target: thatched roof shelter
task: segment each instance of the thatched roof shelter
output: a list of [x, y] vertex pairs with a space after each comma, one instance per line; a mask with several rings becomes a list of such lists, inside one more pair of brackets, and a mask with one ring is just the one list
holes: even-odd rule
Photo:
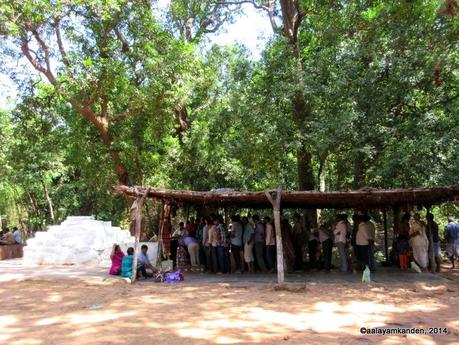
[[[141, 207], [146, 198], [158, 201], [163, 204], [160, 223], [162, 223], [166, 213], [166, 209], [172, 206], [197, 205], [204, 205], [221, 207], [234, 206], [240, 208], [273, 208], [275, 228], [280, 230], [281, 226], [280, 214], [282, 208], [296, 208], [323, 209], [327, 208], [344, 209], [348, 208], [365, 209], [384, 209], [384, 228], [386, 261], [388, 257], [387, 222], [386, 209], [399, 207], [406, 205], [414, 205], [427, 207], [449, 201], [459, 201], [459, 185], [429, 188], [395, 189], [384, 190], [370, 188], [352, 191], [329, 191], [325, 192], [311, 191], [282, 191], [280, 187], [276, 191], [270, 190], [259, 192], [241, 192], [229, 190], [207, 191], [188, 191], [147, 188], [149, 187], [117, 185], [112, 188], [114, 192], [137, 200], [131, 209], [135, 210], [131, 225], [135, 225], [135, 258], [133, 262], [133, 272], [136, 271], [139, 238], [141, 229]], [[283, 253], [281, 231], [275, 231], [276, 242], [278, 277], [278, 283], [284, 282]], [[164, 225], [160, 225], [160, 235]]]
[[[313, 209], [336, 208], [340, 209], [349, 208], [363, 208], [367, 209], [378, 208], [384, 208], [407, 205], [418, 205], [429, 206], [449, 201], [459, 201], [459, 185], [445, 187], [398, 189], [365, 189], [349, 191], [329, 191], [325, 192], [311, 191], [282, 191], [281, 207], [286, 208], [309, 208]], [[163, 201], [172, 204], [229, 206], [237, 206], [241, 208], [271, 208], [272, 204], [268, 199], [265, 191], [257, 192], [219, 191], [190, 191], [159, 189], [148, 189], [147, 198]], [[118, 185], [113, 187], [113, 192], [134, 198], [145, 195], [147, 187]]]

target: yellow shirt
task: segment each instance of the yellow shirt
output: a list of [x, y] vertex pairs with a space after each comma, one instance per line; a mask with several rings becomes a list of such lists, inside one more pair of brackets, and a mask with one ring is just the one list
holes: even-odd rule
[[208, 232], [209, 230], [209, 237], [208, 235], [210, 245], [214, 247], [218, 246], [217, 245], [217, 238], [216, 229], [216, 225], [212, 225], [211, 227], [210, 225]]

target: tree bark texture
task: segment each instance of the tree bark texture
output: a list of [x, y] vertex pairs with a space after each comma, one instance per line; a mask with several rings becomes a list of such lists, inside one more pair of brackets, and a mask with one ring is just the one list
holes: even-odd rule
[[280, 215], [281, 203], [282, 189], [279, 187], [276, 192], [274, 198], [270, 192], [266, 191], [265, 194], [267, 198], [271, 204], [273, 208], [274, 219], [275, 223], [276, 250], [277, 256], [277, 273], [278, 283], [280, 284], [284, 282], [284, 267], [283, 246], [282, 242], [281, 219]]
[[42, 182], [44, 190], [44, 192], [48, 207], [51, 221], [52, 221], [52, 224], [55, 224], [55, 218], [53, 206], [52, 200], [50, 197], [49, 192], [47, 186], [45, 182]]
[[141, 233], [142, 223], [142, 208], [145, 201], [149, 192], [148, 188], [143, 195], [139, 196], [133, 204], [131, 209], [134, 209], [135, 217], [135, 235], [134, 252], [134, 256], [133, 260], [132, 269], [131, 283], [135, 282], [137, 278], [137, 268], [138, 256], [140, 252], [140, 247], [139, 242]]

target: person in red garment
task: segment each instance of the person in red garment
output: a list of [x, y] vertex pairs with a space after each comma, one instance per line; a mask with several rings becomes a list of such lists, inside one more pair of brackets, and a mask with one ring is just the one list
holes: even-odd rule
[[194, 217], [191, 217], [186, 223], [186, 231], [188, 235], [189, 236], [195, 238], [196, 232], [196, 227]]
[[118, 244], [113, 244], [112, 251], [110, 255], [110, 256], [112, 263], [109, 272], [110, 275], [120, 275], [121, 271], [121, 266], [122, 260], [125, 255], [121, 250]]

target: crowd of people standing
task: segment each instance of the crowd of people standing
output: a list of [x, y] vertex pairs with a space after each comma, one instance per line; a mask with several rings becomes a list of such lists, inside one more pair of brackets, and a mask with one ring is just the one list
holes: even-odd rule
[[[277, 267], [276, 252], [276, 228], [268, 215], [262, 218], [256, 214], [250, 217], [237, 215], [232, 216], [228, 226], [221, 215], [212, 214], [197, 221], [192, 217], [186, 223], [180, 222], [178, 228], [172, 232], [170, 221], [166, 220], [163, 231], [163, 253], [174, 260], [176, 267], [198, 269], [213, 273], [275, 272]], [[285, 216], [281, 221], [281, 229], [285, 268], [288, 272], [306, 269], [322, 269], [328, 272], [333, 268], [332, 261], [333, 247], [336, 247], [338, 263], [336, 268], [345, 273], [356, 268], [362, 270], [367, 267], [371, 270], [375, 270], [375, 249], [376, 227], [368, 214], [352, 215], [352, 224], [346, 214], [338, 214], [332, 224], [323, 224], [310, 230], [306, 229], [301, 215], [296, 212], [293, 216], [293, 227]], [[396, 262], [402, 270], [407, 270], [415, 264], [424, 272], [434, 263], [438, 272], [440, 270], [441, 254], [439, 227], [431, 213], [427, 213], [424, 222], [419, 213], [405, 213], [395, 230], [394, 244], [392, 249], [395, 254]], [[129, 248], [125, 256], [118, 245], [114, 245], [111, 256], [112, 262], [110, 273], [130, 277], [132, 273], [133, 248]], [[444, 232], [447, 252], [453, 268], [459, 257], [459, 225], [450, 217]], [[147, 256], [148, 247], [143, 245], [138, 257], [138, 275], [148, 278], [156, 271]]]
[[[211, 273], [271, 272], [276, 272], [276, 230], [270, 217], [266, 216], [262, 218], [258, 215], [248, 216], [233, 215], [227, 226], [222, 215], [213, 214], [196, 221], [192, 217], [185, 223], [181, 222], [176, 230], [172, 232], [168, 223], [163, 237], [165, 253], [170, 253], [178, 267], [186, 267], [189, 261], [192, 268], [201, 268]], [[332, 261], [333, 248], [336, 247], [338, 263], [336, 268], [343, 272], [349, 271], [355, 268], [362, 270], [367, 267], [371, 270], [376, 270], [375, 251], [376, 228], [369, 214], [354, 214], [350, 222], [347, 214], [338, 214], [334, 222], [307, 229], [300, 214], [294, 213], [292, 226], [286, 216], [281, 219], [281, 227], [285, 268], [288, 272], [309, 269], [322, 269], [328, 272], [333, 268]], [[396, 253], [397, 262], [402, 270], [408, 270], [410, 261], [415, 263], [425, 272], [430, 264], [429, 250], [433, 250], [437, 269], [439, 270], [441, 258], [438, 226], [431, 213], [427, 213], [425, 222], [421, 220], [419, 213], [414, 213], [413, 217], [408, 213], [403, 216], [399, 226], [396, 230], [393, 249]], [[459, 226], [450, 218], [445, 233], [448, 255], [453, 265], [459, 254]], [[432, 237], [432, 247], [429, 242], [430, 233]]]
[[[276, 267], [274, 226], [269, 217], [265, 217], [261, 220], [258, 215], [254, 215], [251, 223], [248, 217], [242, 217], [234, 214], [228, 227], [221, 215], [213, 214], [207, 217], [203, 217], [198, 223], [192, 217], [185, 225], [182, 221], [179, 226], [165, 242], [172, 242], [176, 239], [178, 245], [175, 258], [178, 267], [186, 265], [186, 253], [183, 249], [187, 249], [192, 268], [202, 266], [209, 272], [218, 273], [227, 273], [233, 270], [235, 273], [254, 272], [256, 262], [256, 268], [263, 272], [273, 272]], [[172, 244], [170, 250], [174, 251]]]
[[[410, 268], [409, 263], [413, 262], [423, 271], [427, 271], [429, 267], [435, 266], [437, 273], [440, 269], [442, 260], [441, 249], [441, 242], [438, 224], [435, 222], [433, 213], [427, 213], [424, 222], [419, 213], [415, 213], [411, 218], [411, 213], [405, 213], [402, 218], [399, 228], [396, 234], [396, 240], [394, 244], [394, 249], [398, 257], [399, 266], [403, 270], [407, 270]], [[444, 234], [444, 242], [446, 242], [446, 251], [453, 268], [455, 268], [455, 263], [459, 258], [459, 226], [452, 217], [448, 217], [448, 224], [445, 229]]]

